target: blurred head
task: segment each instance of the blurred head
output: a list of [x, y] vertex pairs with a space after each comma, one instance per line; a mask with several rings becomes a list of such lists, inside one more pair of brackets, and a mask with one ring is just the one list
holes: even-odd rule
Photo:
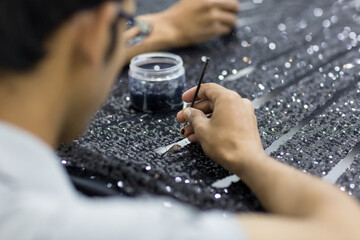
[[[61, 122], [61, 130], [59, 134], [59, 141], [67, 141], [78, 135], [83, 131], [92, 115], [105, 99], [125, 61], [125, 40], [122, 33], [125, 29], [125, 20], [118, 18], [119, 10], [130, 14], [134, 13], [134, 0], [0, 0], [0, 82], [8, 76], [22, 76], [24, 80], [27, 76], [42, 75], [48, 78], [40, 84], [49, 86], [48, 89], [57, 88], [52, 95], [44, 93], [45, 101], [51, 101], [60, 93], [62, 97], [63, 111]], [[39, 84], [35, 80], [33, 84]], [[44, 94], [38, 92], [32, 94]]]

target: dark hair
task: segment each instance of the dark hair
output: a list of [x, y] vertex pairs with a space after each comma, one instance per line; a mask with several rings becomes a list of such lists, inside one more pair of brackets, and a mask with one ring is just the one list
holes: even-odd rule
[[[64, 22], [72, 16], [76, 12], [82, 9], [95, 7], [108, 0], [17, 0], [0, 0], [0, 71], [24, 71], [31, 70], [46, 54], [44, 43], [49, 36]], [[112, 50], [115, 47], [111, 46]]]

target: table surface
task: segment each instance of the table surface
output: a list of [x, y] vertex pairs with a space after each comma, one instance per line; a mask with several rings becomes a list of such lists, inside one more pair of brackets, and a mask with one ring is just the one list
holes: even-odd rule
[[[242, 2], [243, 11], [239, 13], [238, 25], [230, 36], [218, 37], [209, 42], [188, 48], [171, 50], [184, 59], [188, 87], [196, 85], [203, 63], [200, 58], [207, 56], [212, 59], [205, 82], [214, 82], [237, 91], [243, 96], [252, 100], [256, 108], [260, 132], [265, 150], [276, 159], [308, 173], [324, 178], [360, 200], [360, 141], [359, 136], [360, 118], [360, 57], [358, 43], [360, 39], [360, 11], [356, 1], [330, 0], [254, 0]], [[180, 126], [175, 120], [176, 112], [164, 114], [149, 114], [135, 111], [130, 104], [127, 82], [127, 74], [125, 69], [103, 108], [98, 111], [87, 132], [73, 143], [60, 148], [58, 154], [71, 175], [78, 180], [90, 182], [101, 191], [122, 197], [155, 196], [170, 196], [171, 201], [180, 201], [197, 207], [202, 210], [221, 209], [228, 211], [264, 211], [255, 196], [241, 181], [237, 181], [229, 172], [207, 158], [198, 144], [190, 144], [173, 153], [157, 154], [156, 149], [182, 140], [178, 133]], [[137, 7], [140, 13], [156, 12], [170, 6], [175, 0], [140, 0]]]

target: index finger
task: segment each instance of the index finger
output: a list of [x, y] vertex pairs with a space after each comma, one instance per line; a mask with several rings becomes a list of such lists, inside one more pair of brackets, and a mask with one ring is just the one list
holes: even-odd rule
[[[213, 83], [207, 83], [201, 85], [196, 101], [201, 100], [209, 100], [213, 102], [216, 102], [217, 98], [226, 91], [230, 91], [227, 89], [217, 84]], [[194, 87], [184, 93], [183, 96], [183, 100], [186, 102], [192, 102], [194, 95], [196, 91], [196, 87]]]

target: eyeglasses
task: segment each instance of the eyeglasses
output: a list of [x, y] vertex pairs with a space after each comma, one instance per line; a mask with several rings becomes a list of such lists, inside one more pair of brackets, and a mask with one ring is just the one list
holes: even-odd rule
[[152, 29], [152, 25], [146, 22], [142, 21], [136, 19], [135, 16], [129, 14], [121, 10], [120, 10], [117, 15], [118, 19], [122, 18], [128, 21], [126, 22], [128, 29], [129, 29], [133, 27], [137, 27], [139, 30], [139, 34], [129, 40], [127, 44], [130, 46], [139, 44], [144, 41], [147, 36], [151, 33]]

